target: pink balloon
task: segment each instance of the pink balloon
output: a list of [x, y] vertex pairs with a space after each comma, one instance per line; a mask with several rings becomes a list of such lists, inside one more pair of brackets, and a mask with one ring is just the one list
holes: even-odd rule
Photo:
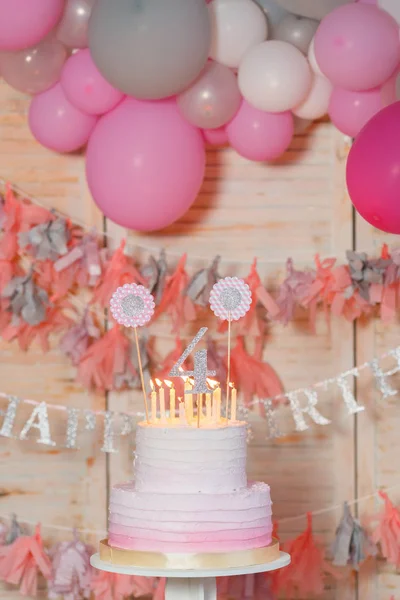
[[223, 146], [229, 144], [228, 136], [225, 127], [222, 127], [214, 129], [204, 129], [203, 132], [204, 137], [207, 143], [214, 146]]
[[375, 6], [359, 3], [350, 3], [339, 7], [323, 19], [315, 35], [315, 56], [318, 64], [322, 71], [330, 80], [334, 86], [355, 91], [368, 90], [379, 86], [387, 80], [393, 73], [398, 65], [400, 58], [399, 28], [395, 20], [386, 12]]
[[92, 60], [89, 48], [76, 53], [69, 58], [63, 69], [61, 77], [61, 85], [68, 100], [77, 108], [83, 112], [90, 114], [100, 115], [110, 111], [124, 98], [124, 94], [115, 88], [102, 76]]
[[329, 115], [334, 125], [344, 134], [352, 137], [356, 137], [367, 122], [384, 107], [395, 101], [395, 89], [391, 82], [382, 88], [376, 88], [372, 90], [360, 92], [349, 91], [341, 88], [334, 89], [330, 98]]
[[47, 148], [60, 152], [71, 152], [77, 150], [86, 144], [98, 118], [83, 113], [73, 106], [66, 98], [60, 84], [58, 84], [49, 90], [38, 95], [32, 100], [29, 111], [29, 123], [32, 133], [38, 142]]
[[250, 105], [244, 100], [239, 111], [233, 119], [226, 127], [228, 138], [231, 145], [240, 155], [248, 159], [256, 161], [261, 161], [274, 160], [284, 153], [290, 144], [294, 133], [293, 115], [289, 112], [277, 113], [270, 113], [258, 110]]
[[365, 220], [378, 229], [389, 233], [400, 234], [400, 101], [385, 108], [372, 118], [358, 135], [350, 151], [347, 163], [347, 184], [350, 197], [356, 209]]
[[64, 0], [0, 0], [0, 50], [18, 50], [30, 47], [35, 45], [45, 37], [53, 28], [61, 18], [64, 6]]
[[88, 183], [95, 202], [107, 217], [126, 228], [142, 231], [152, 231], [164, 228], [180, 218], [189, 208], [197, 196], [203, 180], [205, 167], [205, 155], [204, 142], [200, 131], [188, 123], [181, 117], [175, 100], [143, 101], [127, 98], [115, 109], [100, 120], [89, 141], [87, 152], [86, 170]]

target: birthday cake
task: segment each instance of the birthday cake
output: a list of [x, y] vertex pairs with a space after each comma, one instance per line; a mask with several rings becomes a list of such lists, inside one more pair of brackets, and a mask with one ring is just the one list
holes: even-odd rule
[[[178, 398], [172, 381], [157, 381], [152, 386], [150, 410], [143, 378], [142, 383], [146, 419], [137, 425], [133, 481], [113, 486], [110, 499], [108, 539], [100, 543], [100, 556], [102, 560], [122, 565], [185, 569], [243, 566], [270, 562], [279, 557], [279, 545], [272, 537], [272, 514], [269, 485], [259, 482], [248, 482], [246, 473], [247, 423], [237, 419], [237, 392], [229, 377], [230, 337], [228, 337], [228, 369], [224, 410], [221, 410], [221, 385], [208, 378], [216, 373], [207, 369], [207, 350], [194, 353], [194, 371], [184, 371], [182, 365], [208, 330], [202, 327], [168, 375], [185, 386]], [[135, 284], [128, 284], [116, 291], [110, 304], [113, 316], [120, 324], [136, 327], [148, 319], [154, 303], [147, 290]], [[234, 278], [227, 278], [215, 284], [210, 299], [211, 308], [221, 319], [226, 312], [229, 320], [243, 316], [250, 306], [251, 297], [247, 284]]]

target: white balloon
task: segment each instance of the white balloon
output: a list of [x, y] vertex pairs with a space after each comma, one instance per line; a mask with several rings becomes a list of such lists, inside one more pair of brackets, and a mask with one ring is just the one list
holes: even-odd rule
[[400, 26], [400, 4], [399, 0], [378, 0], [378, 6], [390, 14], [397, 22]]
[[308, 59], [311, 69], [313, 73], [322, 77], [326, 77], [325, 76], [321, 70], [317, 62], [315, 54], [315, 37], [314, 37], [311, 42], [309, 48], [308, 55]]
[[280, 6], [292, 13], [302, 16], [317, 19], [319, 20], [323, 18], [337, 7], [355, 1], [353, 0], [277, 0]]
[[260, 7], [252, 0], [213, 0], [208, 6], [211, 25], [211, 46], [209, 56], [216, 61], [231, 68], [237, 68], [246, 52], [267, 38], [268, 29], [266, 16]]
[[238, 74], [239, 87], [244, 98], [257, 109], [269, 112], [283, 112], [294, 108], [304, 101], [311, 88], [312, 80], [312, 74], [307, 60], [297, 48], [285, 42], [272, 40], [264, 42], [248, 51], [239, 67]]
[[311, 120], [318, 119], [325, 115], [328, 111], [329, 103], [333, 87], [331, 83], [325, 78], [315, 75], [313, 81], [311, 89], [305, 101], [293, 110], [294, 115], [303, 119], [307, 119]]

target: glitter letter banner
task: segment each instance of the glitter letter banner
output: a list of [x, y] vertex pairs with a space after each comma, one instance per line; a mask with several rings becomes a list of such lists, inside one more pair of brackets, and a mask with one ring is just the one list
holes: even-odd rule
[[[24, 399], [0, 392], [0, 402], [4, 401], [4, 406], [0, 408], [0, 437], [24, 440], [33, 439], [40, 444], [52, 447], [56, 446], [67, 451], [78, 451], [83, 437], [89, 435], [97, 435], [102, 438], [101, 451], [105, 453], [118, 453], [122, 438], [133, 435], [136, 422], [145, 418], [145, 412], [132, 413], [111, 411], [96, 411], [52, 404], [47, 402]], [[381, 396], [379, 405], [383, 411], [386, 403], [400, 392], [393, 377], [400, 372], [400, 346], [364, 364], [339, 374], [335, 377], [320, 381], [307, 387], [291, 391], [273, 398], [255, 399], [246, 407], [239, 403], [238, 408], [238, 417], [247, 419], [251, 408], [255, 409], [262, 407], [262, 416], [266, 422], [266, 438], [272, 440], [285, 437], [294, 431], [303, 432], [309, 430], [311, 426], [328, 426], [332, 421], [323, 415], [326, 410], [323, 405], [322, 393], [334, 396], [340, 390], [342, 401], [349, 415], [365, 412], [365, 407], [358, 404], [352, 385], [352, 378], [357, 377], [366, 372], [371, 374], [375, 381], [377, 390]], [[200, 382], [206, 382], [206, 377], [212, 373], [207, 370], [206, 359], [202, 365], [201, 376], [195, 371], [183, 372], [181, 366], [188, 353], [187, 349], [172, 369], [180, 377], [197, 376]], [[291, 412], [294, 426], [291, 430], [280, 428], [280, 415], [288, 406]], [[31, 415], [22, 426], [18, 418], [18, 408], [22, 405], [28, 405], [32, 407]], [[189, 346], [189, 351], [193, 350], [207, 331], [204, 327], [195, 337]], [[51, 435], [51, 430], [64, 432], [64, 440], [56, 444]], [[53, 422], [60, 413], [65, 422], [64, 428]], [[251, 441], [251, 429], [249, 425], [249, 441]], [[37, 430], [39, 435], [35, 436], [32, 430]], [[387, 362], [393, 362], [387, 369]]]

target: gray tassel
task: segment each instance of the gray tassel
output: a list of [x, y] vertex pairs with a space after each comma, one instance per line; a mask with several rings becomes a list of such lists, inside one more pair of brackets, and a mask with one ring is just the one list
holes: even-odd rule
[[38, 325], [44, 321], [46, 316], [46, 310], [48, 303], [48, 297], [47, 293], [33, 282], [32, 274], [22, 277], [16, 277], [11, 280], [5, 288], [3, 292], [2, 297], [9, 299], [9, 309], [13, 315], [13, 322], [17, 324], [20, 318], [28, 324], [32, 326]]
[[22, 535], [23, 535], [23, 532], [21, 527], [17, 520], [17, 518], [15, 514], [13, 514], [11, 520], [10, 529], [9, 527], [8, 533], [6, 537], [6, 545], [9, 545], [13, 543], [16, 539]]
[[358, 570], [360, 564], [366, 558], [366, 554], [372, 555], [376, 555], [377, 549], [359, 522], [352, 515], [347, 503], [345, 501], [343, 515], [336, 532], [336, 537], [332, 547], [333, 561], [334, 566], [346, 566], [350, 564], [354, 570]]
[[147, 280], [147, 287], [154, 296], [156, 305], [160, 303], [164, 291], [166, 279], [168, 272], [168, 265], [167, 265], [165, 252], [163, 249], [158, 260], [157, 260], [152, 256], [150, 256], [147, 264], [142, 268], [141, 273]]
[[197, 305], [204, 307], [208, 305], [211, 290], [215, 283], [217, 283], [220, 278], [218, 272], [218, 268], [220, 260], [220, 256], [217, 256], [208, 268], [202, 269], [195, 273], [191, 279], [185, 291], [186, 295]]
[[345, 292], [345, 297], [349, 298], [353, 295], [354, 291], [358, 290], [362, 298], [369, 302], [369, 291], [371, 284], [382, 284], [384, 279], [387, 268], [392, 264], [392, 260], [380, 259], [368, 259], [367, 253], [359, 253], [352, 251], [347, 251], [346, 256], [349, 264], [350, 274], [352, 281], [352, 285]]
[[65, 218], [58, 218], [50, 222], [38, 225], [28, 231], [19, 234], [19, 243], [22, 248], [29, 247], [32, 255], [38, 260], [48, 260], [55, 261], [61, 256], [65, 255], [68, 251], [67, 245], [69, 240], [69, 233]]

